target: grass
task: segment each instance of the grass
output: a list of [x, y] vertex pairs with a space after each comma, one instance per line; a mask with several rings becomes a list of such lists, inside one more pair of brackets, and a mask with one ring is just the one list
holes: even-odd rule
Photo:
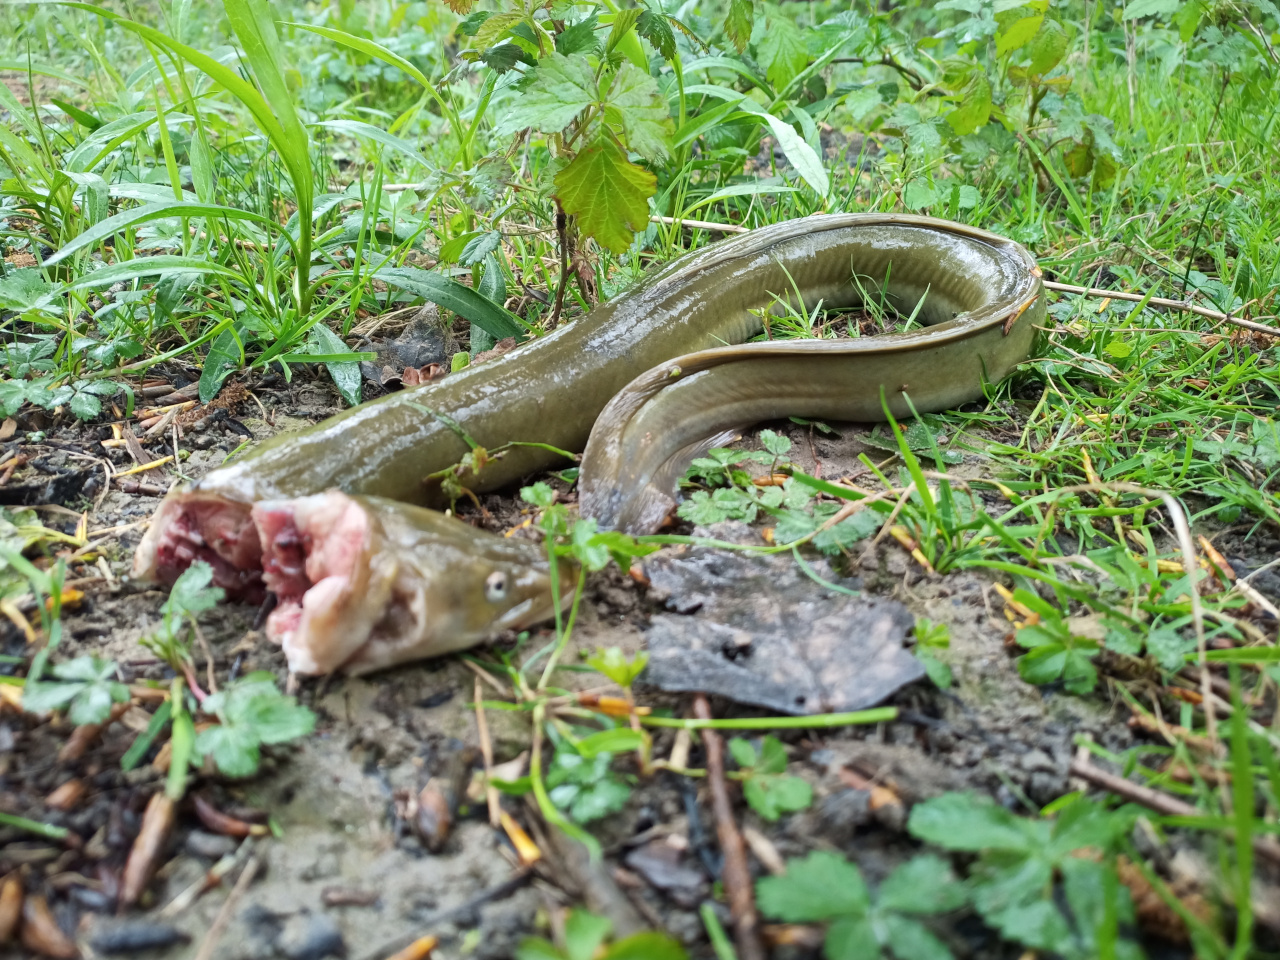
[[[349, 403], [360, 399], [351, 332], [365, 319], [426, 298], [444, 307], [473, 355], [504, 335], [536, 336], [628, 286], [652, 267], [717, 238], [711, 231], [643, 220], [634, 207], [586, 206], [566, 223], [566, 157], [589, 157], [586, 130], [632, 179], [642, 212], [754, 227], [825, 210], [922, 211], [980, 226], [1028, 244], [1050, 280], [1183, 299], [1274, 325], [1280, 284], [1280, 74], [1274, 9], [1230, 4], [1129, 4], [1129, 15], [1081, 1], [994, 11], [982, 2], [849, 10], [829, 2], [755, 8], [756, 42], [742, 35], [742, 4], [682, 6], [682, 23], [597, 9], [598, 27], [583, 27], [592, 5], [556, 8], [556, 24], [495, 4], [525, 26], [423, 3], [281, 4], [231, 0], [219, 5], [160, 4], [158, 16], [71, 4], [4, 7], [0, 139], [0, 321], [5, 333], [0, 412], [12, 416], [32, 404], [93, 422], [121, 402], [127, 415], [147, 369], [174, 360], [199, 366], [204, 400], [228, 377], [323, 362]], [[778, 551], [809, 545], [842, 560], [870, 535], [892, 536], [928, 569], [984, 568], [1002, 579], [1025, 679], [1085, 692], [1104, 682], [1143, 716], [1173, 709], [1182, 733], [1109, 759], [1202, 810], [1199, 827], [1224, 836], [1221, 865], [1238, 907], [1235, 934], [1203, 933], [1205, 955], [1246, 956], [1253, 936], [1247, 898], [1253, 835], [1276, 831], [1277, 723], [1242, 705], [1275, 697], [1274, 625], [1247, 615], [1244, 597], [1205, 547], [1200, 552], [1221, 586], [1192, 600], [1187, 551], [1161, 494], [1176, 497], [1197, 535], [1273, 539], [1280, 524], [1277, 342], [1190, 314], [1092, 297], [1056, 297], [1040, 353], [979, 406], [881, 432], [902, 469], [865, 462], [870, 494], [791, 471], [786, 490], [751, 485], [740, 450], [702, 467], [686, 506], [703, 514], [767, 519]], [[550, 64], [550, 43], [570, 62], [596, 46], [592, 84], [632, 69], [645, 94], [620, 107], [609, 90], [566, 120], [544, 107], [530, 132], [510, 127], [518, 75]], [[779, 291], [768, 337], [857, 335], [859, 324]], [[1169, 697], [1176, 673], [1191, 664], [1202, 695], [1216, 640], [1236, 645], [1226, 708]], [[1146, 654], [1167, 685], [1132, 692], [1106, 663]], [[981, 479], [959, 483], [947, 471], [961, 449], [984, 456]], [[866, 322], [905, 321], [868, 290]], [[566, 629], [533, 698], [546, 716], [546, 689]], [[698, 726], [651, 716], [645, 724]], [[771, 448], [769, 471], [787, 459]]]

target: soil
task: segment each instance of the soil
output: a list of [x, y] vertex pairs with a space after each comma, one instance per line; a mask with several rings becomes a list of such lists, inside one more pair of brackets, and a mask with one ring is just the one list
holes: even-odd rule
[[[518, 799], [503, 805], [533, 832], [545, 858], [532, 872], [520, 871], [511, 841], [488, 822], [484, 799], [465, 795], [480, 743], [472, 697], [501, 698], [458, 657], [449, 657], [359, 678], [303, 681], [296, 692], [319, 716], [317, 733], [294, 747], [268, 748], [260, 775], [244, 783], [200, 775], [189, 791], [162, 865], [140, 908], [122, 920], [113, 909], [122, 867], [150, 795], [163, 787], [164, 775], [148, 763], [123, 774], [119, 759], [149, 718], [139, 707], [128, 712], [77, 762], [56, 759], [72, 728], [9, 711], [0, 714], [0, 809], [74, 830], [79, 849], [0, 827], [0, 875], [19, 870], [28, 891], [46, 893], [61, 928], [100, 955], [125, 933], [173, 943], [136, 956], [194, 958], [229, 899], [225, 883], [177, 911], [165, 908], [228, 855], [259, 864], [252, 884], [233, 904], [212, 958], [385, 958], [417, 936], [436, 935], [439, 959], [509, 957], [522, 936], [546, 932], [550, 908], [586, 900], [625, 925], [657, 922], [700, 957], [711, 957], [696, 909], [720, 866], [705, 783], [666, 774], [638, 780], [624, 810], [591, 826], [607, 853], [605, 868], [592, 868], [567, 842], [544, 835]], [[1011, 629], [991, 578], [974, 574], [930, 575], [892, 540], [853, 555], [842, 582], [950, 627], [954, 687], [947, 693], [922, 680], [893, 695], [901, 719], [872, 727], [799, 731], [786, 735], [792, 772], [812, 782], [815, 799], [809, 810], [766, 823], [737, 798], [739, 818], [786, 858], [817, 849], [840, 851], [856, 861], [872, 884], [919, 847], [904, 832], [904, 805], [873, 804], [872, 784], [889, 786], [906, 805], [954, 789], [977, 790], [1020, 812], [1031, 812], [1076, 788], [1067, 771], [1079, 734], [1119, 752], [1136, 742], [1122, 700], [1027, 685], [1019, 678], [1008, 642]], [[129, 559], [158, 497], [102, 486], [98, 464], [61, 501], [73, 511], [42, 511], [45, 524], [70, 532], [85, 508], [90, 531], [104, 530], [103, 564], [72, 566], [83, 600], [65, 615], [64, 657], [89, 652], [118, 661], [123, 680], [167, 679], [169, 671], [136, 641], [158, 622], [164, 592], [128, 581]], [[327, 379], [255, 382], [252, 393], [201, 430], [189, 425], [178, 446], [191, 451], [181, 475], [196, 478], [242, 442], [319, 420], [341, 404]], [[650, 618], [666, 610], [636, 579], [612, 569], [592, 578], [567, 663], [600, 645], [640, 650]], [[257, 609], [229, 603], [200, 619], [217, 679], [264, 668], [287, 680], [283, 656], [254, 629]], [[45, 420], [22, 422], [6, 445], [43, 458], [50, 471], [80, 470], [83, 456], [101, 458], [111, 428]], [[860, 443], [863, 427], [843, 426], [837, 439], [791, 424], [773, 426], [790, 434], [800, 468], [829, 478], [859, 473], [859, 452], [882, 461], [888, 454]], [[270, 814], [278, 837], [242, 841], [209, 831], [190, 805], [194, 795], [232, 815]], [[960, 958], [1017, 957], [971, 916], [938, 927]], [[515, 759], [530, 746], [526, 715], [490, 709], [485, 714], [496, 763]], [[413, 829], [410, 801], [424, 791], [462, 798], [448, 837]], [[1262, 565], [1280, 548], [1269, 532], [1245, 538], [1240, 530], [1218, 540], [1239, 575]], [[511, 496], [489, 496], [478, 524], [506, 530], [525, 519]], [[69, 813], [52, 809], [45, 798], [73, 777], [88, 785], [83, 798]], [[177, 476], [171, 464], [129, 478], [163, 491]], [[689, 699], [640, 687], [642, 701], [684, 712]], [[1280, 599], [1280, 577], [1267, 572], [1255, 584], [1264, 594]], [[778, 946], [775, 958], [817, 957], [816, 947]], [[5, 621], [4, 653], [23, 652], [22, 636]], [[972, 455], [952, 470], [963, 477], [982, 474], [985, 463]], [[1152, 955], [1190, 956], [1189, 949], [1151, 939]], [[25, 465], [5, 486], [52, 475]], [[675, 737], [665, 730], [656, 737], [655, 756], [667, 756]], [[171, 449], [171, 433], [149, 446], [152, 456]], [[753, 712], [718, 700], [716, 715]], [[596, 674], [570, 673], [566, 682], [589, 686]], [[128, 451], [113, 448], [105, 453], [124, 470]], [[689, 548], [675, 546], [656, 557], [689, 557]], [[529, 639], [530, 650], [547, 641], [545, 628]], [[31, 430], [45, 431], [42, 443], [25, 442]], [[758, 538], [746, 528], [718, 535]], [[696, 743], [689, 765], [703, 763]], [[616, 769], [635, 774], [625, 758]]]

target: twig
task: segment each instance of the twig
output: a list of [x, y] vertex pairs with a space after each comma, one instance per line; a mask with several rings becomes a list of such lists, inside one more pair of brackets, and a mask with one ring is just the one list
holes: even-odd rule
[[[1202, 813], [1194, 806], [1160, 791], [1132, 782], [1125, 778], [1102, 770], [1083, 758], [1076, 758], [1070, 763], [1069, 773], [1128, 800], [1138, 803], [1166, 816], [1187, 817], [1199, 817]], [[1254, 838], [1253, 844], [1256, 852], [1274, 863], [1280, 864], [1280, 842], [1268, 837]]]
[[493, 751], [482, 701], [480, 676], [475, 676], [474, 681], [474, 695], [478, 734], [486, 779], [486, 798], [491, 826], [496, 828], [499, 824], [500, 810], [498, 791], [491, 783], [493, 767]]
[[207, 933], [194, 960], [210, 960], [231, 919], [235, 907], [254, 878], [260, 862], [256, 856], [250, 858], [237, 880]]
[[749, 228], [740, 225], [681, 218], [675, 218], [663, 216], [654, 216], [650, 218], [651, 222], [667, 225], [681, 225], [693, 228], [726, 233], [749, 233]]
[[[723, 860], [722, 881], [730, 905], [739, 960], [765, 960], [766, 955], [761, 937], [744, 841], [735, 822], [725, 781], [723, 742], [718, 732], [706, 728], [702, 733], [707, 760], [707, 770], [718, 834]], [[711, 719], [710, 705], [705, 694], [697, 694], [694, 703], [695, 717], [704, 720]]]
[[[1280, 337], [1280, 329], [1229, 315], [1222, 312], [1195, 305], [1187, 301], [1153, 297], [1147, 300], [1147, 305], [1191, 313], [1208, 318], [1229, 323], [1274, 337]], [[1084, 296], [1108, 298], [1133, 302], [1140, 302], [1147, 298], [1140, 294], [1085, 287], [1054, 282], [1044, 281], [1043, 285], [1048, 290]]]

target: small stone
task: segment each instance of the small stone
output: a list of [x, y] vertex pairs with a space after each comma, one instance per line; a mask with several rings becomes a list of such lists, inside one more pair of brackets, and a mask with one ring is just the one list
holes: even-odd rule
[[1045, 751], [1033, 748], [1019, 758], [1019, 764], [1022, 769], [1031, 772], [1041, 772], [1052, 773], [1058, 771], [1058, 766], [1054, 761]]
[[216, 861], [227, 855], [234, 853], [238, 845], [234, 838], [198, 830], [193, 830], [187, 837], [184, 844], [186, 852], [194, 856]]
[[132, 920], [124, 922], [100, 924], [93, 932], [89, 940], [90, 946], [97, 952], [102, 954], [132, 956], [142, 951], [159, 949], [190, 941], [189, 935], [169, 924], [140, 920]]
[[322, 960], [327, 957], [343, 957], [346, 949], [342, 933], [334, 920], [325, 913], [300, 913], [288, 918], [276, 944], [277, 950], [290, 960]]

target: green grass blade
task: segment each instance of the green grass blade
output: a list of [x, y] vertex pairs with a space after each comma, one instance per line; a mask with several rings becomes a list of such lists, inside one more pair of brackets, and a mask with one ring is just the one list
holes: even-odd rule
[[396, 151], [429, 170], [436, 170], [434, 166], [418, 149], [413, 143], [389, 133], [371, 124], [354, 120], [339, 119], [316, 122], [315, 126], [335, 131], [356, 137], [366, 138]]
[[[270, 219], [252, 212], [220, 205], [172, 201], [165, 201], [145, 205], [122, 212], [102, 221], [67, 244], [45, 262], [46, 266], [62, 261], [78, 251], [94, 245], [131, 227], [158, 219], [169, 217], [212, 217], [253, 222], [270, 229], [278, 229], [279, 225]], [[293, 246], [292, 237], [286, 239]]]
[[146, 276], [158, 275], [162, 277], [182, 273], [223, 276], [245, 283], [251, 282], [237, 271], [223, 265], [197, 257], [187, 257], [176, 255], [158, 255], [115, 263], [92, 272], [65, 285], [62, 290], [92, 289], [108, 287], [118, 282], [127, 282]]
[[525, 336], [525, 329], [521, 320], [500, 305], [488, 300], [470, 287], [449, 278], [423, 270], [405, 267], [399, 268], [386, 267], [376, 271], [375, 276], [389, 284], [441, 306], [476, 324], [497, 339]]

